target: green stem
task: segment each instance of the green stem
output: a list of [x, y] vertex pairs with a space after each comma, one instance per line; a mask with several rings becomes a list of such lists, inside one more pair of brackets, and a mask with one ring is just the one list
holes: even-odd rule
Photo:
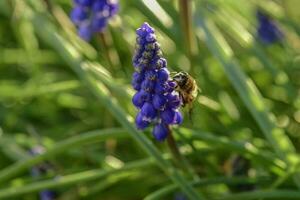
[[218, 200], [241, 200], [241, 199], [245, 200], [260, 199], [260, 198], [267, 199], [293, 199], [297, 200], [300, 199], [300, 193], [299, 191], [291, 190], [273, 190], [271, 191], [256, 191], [244, 192], [235, 194], [227, 195], [223, 197], [217, 198], [214, 199]]
[[183, 159], [177, 146], [174, 138], [172, 132], [171, 128], [168, 125], [168, 130], [167, 143], [170, 150], [174, 159], [177, 164], [182, 165], [179, 163], [181, 163]]
[[106, 37], [105, 33], [102, 32], [98, 34], [98, 37], [102, 47], [102, 49], [104, 52], [107, 62], [109, 65], [111, 70], [113, 71], [114, 68], [115, 70], [114, 64], [113, 64], [109, 50], [109, 46], [107, 40], [107, 35]]
[[[267, 177], [256, 178], [240, 177], [218, 177], [216, 178], [204, 179], [191, 182], [192, 185], [197, 187], [202, 186], [207, 186], [217, 184], [221, 184], [221, 183], [229, 185], [249, 184], [252, 184], [257, 185], [261, 182], [271, 182], [271, 180]], [[151, 193], [144, 198], [144, 200], [154, 200], [165, 199], [164, 197], [171, 193], [176, 191], [178, 189], [178, 185], [172, 184], [164, 187], [152, 193]]]
[[52, 4], [51, 0], [44, 0], [45, 4], [46, 4], [47, 8], [49, 11], [50, 12], [52, 12]]
[[168, 130], [167, 143], [172, 155], [175, 162], [180, 168], [195, 180], [200, 180], [199, 176], [197, 174], [192, 167], [181, 153], [177, 145], [173, 135], [172, 129], [168, 126]]
[[196, 50], [195, 39], [193, 33], [192, 19], [191, 0], [179, 0], [179, 9], [181, 21], [182, 30], [184, 35], [186, 46], [187, 54], [190, 58], [194, 55], [196, 54]]

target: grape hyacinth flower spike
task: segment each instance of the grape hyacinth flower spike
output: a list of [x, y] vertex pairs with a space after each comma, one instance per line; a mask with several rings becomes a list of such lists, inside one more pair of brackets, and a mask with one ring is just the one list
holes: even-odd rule
[[283, 38], [283, 34], [275, 22], [266, 14], [259, 10], [258, 10], [256, 14], [258, 22], [257, 34], [258, 38], [264, 43], [267, 44], [271, 44], [275, 42], [279, 41]]
[[139, 113], [137, 114], [135, 122], [138, 129], [142, 130], [151, 125], [155, 125], [152, 132], [156, 140], [163, 141], [169, 135], [169, 126], [181, 123], [183, 119], [182, 115], [178, 110], [181, 105], [181, 100], [178, 93], [175, 90], [176, 83], [170, 78], [170, 74], [167, 68], [167, 61], [162, 57], [162, 53], [153, 28], [148, 23], [144, 23], [136, 32], [137, 37], [136, 40], [136, 46], [135, 53], [133, 57], [133, 64], [135, 71], [132, 78], [132, 85], [136, 92], [132, 99], [133, 104], [139, 109]]
[[83, 39], [89, 41], [94, 33], [100, 33], [104, 31], [110, 18], [112, 18], [118, 11], [119, 5], [117, 0], [74, 0], [74, 6], [71, 12], [70, 17], [73, 22], [76, 26], [78, 30], [78, 35]]

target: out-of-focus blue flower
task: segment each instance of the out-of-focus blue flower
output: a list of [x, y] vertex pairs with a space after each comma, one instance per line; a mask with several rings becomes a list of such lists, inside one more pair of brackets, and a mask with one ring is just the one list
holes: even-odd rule
[[259, 9], [256, 14], [258, 21], [257, 35], [260, 40], [264, 43], [266, 44], [270, 44], [281, 40], [283, 38], [283, 34], [279, 28], [271, 18], [270, 20], [270, 17], [261, 11]]
[[70, 17], [73, 22], [78, 28], [78, 35], [85, 40], [90, 40], [94, 33], [103, 32], [107, 26], [108, 20], [112, 17], [117, 13], [119, 9], [119, 5], [117, 0], [74, 0], [74, 6], [71, 12]]
[[151, 124], [154, 125], [153, 132], [153, 136], [159, 141], [163, 141], [169, 133], [169, 125], [180, 124], [183, 119], [182, 115], [178, 110], [181, 105], [181, 100], [178, 93], [175, 91], [176, 83], [171, 80], [166, 61], [162, 56], [159, 43], [157, 42], [154, 30], [148, 23], [144, 23], [136, 32], [137, 36], [135, 53], [133, 57], [133, 64], [135, 71], [132, 77], [132, 86], [137, 91], [132, 100], [133, 104], [139, 109], [135, 122], [138, 129], [144, 129]]
[[182, 193], [176, 193], [174, 196], [174, 200], [187, 200], [187, 197]]
[[41, 200], [54, 200], [56, 197], [56, 193], [52, 191], [48, 190], [44, 190], [39, 193], [40, 199]]
[[[47, 172], [51, 169], [51, 165], [50, 164], [45, 162], [35, 166], [32, 168], [31, 169], [31, 176], [34, 177], [38, 177], [47, 174]], [[44, 189], [46, 190], [42, 190], [39, 194], [40, 200], [54, 200], [56, 197], [57, 196], [55, 192], [50, 190]], [[30, 153], [33, 155], [37, 155], [41, 154], [45, 151], [43, 147], [41, 146], [36, 146], [30, 150]]]

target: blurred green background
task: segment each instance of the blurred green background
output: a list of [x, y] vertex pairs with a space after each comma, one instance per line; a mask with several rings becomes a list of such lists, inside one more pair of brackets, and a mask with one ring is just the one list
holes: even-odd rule
[[[105, 45], [96, 35], [89, 44], [78, 37], [69, 17], [72, 6], [72, 0], [0, 0], [0, 199], [39, 199], [38, 193], [47, 189], [56, 192], [56, 199], [106, 199], [110, 200], [131, 199], [195, 199], [300, 199], [299, 151], [300, 147], [300, 21], [299, 13], [300, 0], [198, 0], [192, 1], [176, 0], [120, 0], [120, 12], [110, 22], [105, 32]], [[196, 80], [202, 91], [194, 103], [193, 122], [189, 121], [186, 110], [184, 124], [174, 129], [174, 135], [190, 173], [176, 166], [165, 143], [155, 142], [149, 130], [142, 132], [135, 130], [133, 119], [137, 111], [131, 103], [131, 98], [134, 92], [130, 85], [133, 68], [131, 63], [135, 42], [135, 31], [145, 20], [156, 29], [157, 38], [171, 71], [188, 71]], [[257, 21], [255, 13], [260, 8], [275, 21], [284, 34], [283, 41], [268, 45], [261, 43], [256, 35]], [[47, 168], [46, 172], [32, 177], [32, 170], [43, 165]], [[34, 155], [29, 151], [38, 147], [43, 147], [42, 154]], [[184, 5], [190, 6], [188, 10], [183, 9]]]

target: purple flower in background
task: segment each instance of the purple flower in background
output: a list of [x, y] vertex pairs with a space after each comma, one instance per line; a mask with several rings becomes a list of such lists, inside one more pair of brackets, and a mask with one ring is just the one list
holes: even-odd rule
[[135, 123], [138, 129], [144, 129], [152, 123], [154, 126], [152, 134], [159, 141], [163, 141], [167, 136], [169, 132], [169, 125], [180, 124], [183, 119], [182, 115], [178, 109], [182, 103], [178, 93], [175, 90], [176, 83], [171, 80], [166, 61], [162, 56], [159, 43], [157, 42], [154, 30], [148, 23], [144, 23], [136, 32], [137, 36], [135, 53], [133, 59], [133, 64], [135, 71], [132, 78], [132, 85], [136, 92], [132, 99], [133, 104], [139, 109], [139, 113], [137, 114]]
[[182, 193], [179, 192], [174, 195], [174, 200], [188, 200], [186, 196]]
[[281, 40], [283, 38], [283, 34], [281, 31], [272, 19], [266, 14], [259, 10], [258, 10], [256, 14], [258, 21], [257, 35], [260, 40], [264, 43], [266, 44], [270, 44]]
[[107, 25], [109, 19], [115, 15], [119, 9], [119, 5], [117, 0], [74, 0], [74, 6], [71, 12], [70, 17], [73, 22], [78, 28], [78, 35], [85, 40], [90, 40], [93, 34], [96, 33], [103, 32]]
[[[32, 168], [31, 169], [31, 176], [34, 177], [38, 177], [47, 174], [47, 173], [52, 167], [50, 164], [45, 162], [37, 165]], [[45, 189], [40, 192], [39, 193], [40, 200], [54, 200], [57, 196], [55, 192], [50, 190]], [[34, 155], [38, 155], [43, 153], [45, 151], [43, 147], [41, 146], [36, 146], [30, 150], [30, 154]]]
[[56, 193], [52, 191], [48, 190], [44, 190], [39, 193], [40, 200], [54, 200], [56, 197]]

